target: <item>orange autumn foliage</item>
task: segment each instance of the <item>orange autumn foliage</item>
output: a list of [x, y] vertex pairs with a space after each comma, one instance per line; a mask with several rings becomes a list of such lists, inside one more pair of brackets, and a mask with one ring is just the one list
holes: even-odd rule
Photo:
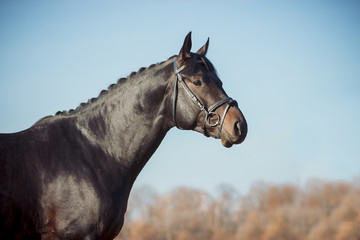
[[312, 181], [303, 188], [292, 184], [278, 185], [262, 183], [255, 184], [247, 195], [242, 196], [229, 186], [223, 186], [217, 195], [213, 196], [201, 190], [188, 188], [179, 188], [167, 194], [161, 195], [156, 193], [149, 187], [143, 187], [136, 190], [132, 193], [124, 227], [116, 239], [121, 240], [183, 240], [187, 239], [196, 240], [360, 240], [360, 184], [355, 182], [336, 182]]

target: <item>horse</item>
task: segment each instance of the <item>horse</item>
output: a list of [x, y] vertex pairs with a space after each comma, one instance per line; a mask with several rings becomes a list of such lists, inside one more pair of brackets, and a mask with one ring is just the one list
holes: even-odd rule
[[123, 225], [129, 194], [135, 180], [144, 166], [158, 147], [168, 131], [174, 127], [185, 130], [193, 130], [213, 138], [220, 139], [223, 146], [228, 147], [243, 142], [247, 134], [247, 123], [235, 100], [229, 97], [222, 88], [222, 84], [213, 65], [206, 56], [210, 39], [196, 52], [191, 52], [191, 32], [186, 36], [179, 53], [164, 61], [139, 70], [111, 85], [96, 98], [91, 99], [74, 110], [57, 112], [54, 116], [48, 116], [41, 119], [28, 129], [16, 133], [0, 134], [0, 239], [113, 239], [120, 231]]

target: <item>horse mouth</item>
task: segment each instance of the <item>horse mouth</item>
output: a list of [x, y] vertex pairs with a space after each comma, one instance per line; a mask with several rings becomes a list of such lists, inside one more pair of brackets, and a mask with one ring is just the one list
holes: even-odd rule
[[221, 140], [222, 145], [227, 148], [229, 148], [233, 146], [233, 143], [231, 141], [224, 137], [222, 137]]
[[233, 146], [234, 144], [238, 144], [242, 143], [245, 139], [247, 134], [247, 126], [246, 124], [242, 131], [237, 131], [236, 134], [232, 135], [228, 134], [225, 130], [221, 135], [220, 140], [221, 138], [221, 142], [224, 147], [229, 148]]
[[230, 140], [228, 137], [224, 136], [225, 137], [221, 137], [221, 142], [224, 147], [229, 148], [233, 146], [235, 144], [239, 144], [243, 142], [245, 138], [239, 138], [238, 140], [234, 141]]

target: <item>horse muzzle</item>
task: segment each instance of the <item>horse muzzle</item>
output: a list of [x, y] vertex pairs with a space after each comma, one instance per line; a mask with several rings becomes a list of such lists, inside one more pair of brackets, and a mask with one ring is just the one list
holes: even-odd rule
[[237, 106], [232, 106], [228, 111], [228, 112], [225, 117], [224, 120], [223, 128], [220, 134], [221, 141], [222, 145], [229, 148], [230, 147], [235, 144], [239, 144], [243, 142], [245, 140], [247, 133], [248, 129], [246, 120], [242, 113], [238, 108]]

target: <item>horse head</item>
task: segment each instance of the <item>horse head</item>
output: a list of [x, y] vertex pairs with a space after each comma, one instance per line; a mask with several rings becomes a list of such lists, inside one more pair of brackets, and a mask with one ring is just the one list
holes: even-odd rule
[[174, 125], [181, 129], [191, 129], [204, 134], [205, 136], [209, 136], [221, 139], [222, 145], [226, 147], [230, 147], [234, 144], [239, 144], [244, 141], [247, 134], [247, 124], [243, 115], [238, 106], [238, 103], [227, 95], [222, 86], [222, 82], [219, 78], [213, 65], [205, 56], [207, 52], [209, 44], [209, 40], [195, 53], [190, 52], [191, 48], [191, 31], [186, 37], [183, 45], [178, 55], [174, 60], [174, 71], [176, 78], [174, 86], [173, 109], [173, 119]]

